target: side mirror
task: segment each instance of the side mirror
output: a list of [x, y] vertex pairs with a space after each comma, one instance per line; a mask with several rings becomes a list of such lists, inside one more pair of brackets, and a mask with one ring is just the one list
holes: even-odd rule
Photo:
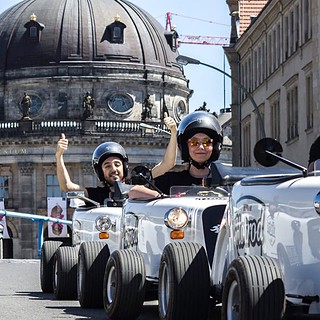
[[307, 170], [306, 168], [287, 159], [281, 156], [283, 150], [280, 143], [274, 139], [270, 138], [263, 138], [257, 142], [254, 148], [254, 155], [257, 162], [266, 167], [270, 167], [276, 165], [280, 161], [292, 167], [302, 171], [303, 176], [307, 176]]
[[131, 183], [134, 185], [144, 185], [146, 184], [146, 180], [151, 181], [151, 173], [150, 169], [145, 166], [140, 165], [133, 168], [131, 172]]
[[268, 151], [279, 156], [280, 156], [283, 151], [283, 149], [280, 143], [274, 139], [270, 138], [263, 138], [257, 142], [254, 148], [254, 156], [257, 162], [263, 166], [268, 167], [274, 166], [278, 163], [279, 159], [276, 157], [265, 151]]
[[84, 196], [84, 191], [69, 191], [71, 192], [67, 192], [66, 195], [68, 199], [76, 199], [83, 198]]
[[[70, 206], [73, 207], [77, 208], [77, 207], [85, 205], [84, 201], [90, 202], [91, 203], [97, 207], [100, 207], [100, 203], [97, 202], [86, 197], [85, 196], [84, 191], [71, 191], [66, 193], [67, 198], [73, 200], [71, 201], [70, 202]], [[80, 201], [82, 202], [79, 202]]]

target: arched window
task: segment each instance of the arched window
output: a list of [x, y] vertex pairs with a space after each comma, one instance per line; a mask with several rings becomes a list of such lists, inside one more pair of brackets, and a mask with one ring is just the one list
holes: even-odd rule
[[32, 26], [29, 28], [29, 32], [30, 38], [36, 38], [38, 34], [38, 31], [36, 27], [35, 26]]
[[126, 25], [124, 23], [120, 22], [120, 18], [119, 15], [117, 15], [114, 22], [106, 27], [105, 31], [101, 39], [101, 42], [105, 41], [109, 41], [111, 43], [116, 43], [120, 44], [124, 43], [124, 30], [126, 27]]
[[37, 18], [35, 14], [33, 14], [30, 16], [30, 20], [24, 26], [27, 30], [28, 34], [28, 38], [32, 41], [40, 42], [41, 34], [41, 33], [45, 26], [42, 24], [37, 22], [36, 20]]

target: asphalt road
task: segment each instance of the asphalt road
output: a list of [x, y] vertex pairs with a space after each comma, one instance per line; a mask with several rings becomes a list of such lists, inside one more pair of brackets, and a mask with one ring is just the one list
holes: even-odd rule
[[[21, 260], [9, 259], [7, 260], [0, 260], [0, 320], [18, 320], [22, 319], [27, 320], [71, 319], [94, 319], [98, 320], [103, 319], [107, 319], [104, 309], [82, 309], [77, 301], [56, 301], [54, 294], [46, 294], [42, 293], [40, 283], [40, 260]], [[145, 304], [144, 308], [139, 320], [149, 320], [158, 319], [157, 301], [152, 301]]]
[[[42, 292], [40, 284], [40, 260], [0, 259], [0, 320], [40, 320], [63, 319], [90, 319], [94, 320], [107, 319], [104, 309], [87, 309], [81, 308], [78, 301], [56, 300], [54, 294], [47, 294]], [[145, 302], [143, 310], [138, 320], [152, 320], [159, 319], [158, 314], [158, 304], [156, 300], [149, 302]], [[219, 311], [215, 310], [210, 312], [209, 319], [220, 319]]]

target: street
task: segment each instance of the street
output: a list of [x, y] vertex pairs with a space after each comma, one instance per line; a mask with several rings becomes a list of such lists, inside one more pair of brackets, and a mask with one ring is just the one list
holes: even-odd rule
[[[12, 320], [21, 319], [30, 320], [67, 319], [92, 319], [94, 320], [107, 319], [104, 309], [82, 309], [77, 301], [62, 300], [58, 301], [53, 294], [46, 294], [41, 291], [40, 280], [40, 260], [6, 259], [0, 260], [0, 274], [1, 278], [0, 291], [0, 320]], [[143, 310], [138, 320], [152, 320], [159, 319], [158, 314], [158, 308], [157, 301], [145, 302]], [[220, 315], [211, 313], [209, 319], [220, 319]]]
[[[0, 294], [0, 320], [30, 319], [35, 320], [62, 319], [107, 319], [104, 309], [82, 309], [77, 301], [58, 301], [53, 294], [46, 294], [42, 293], [40, 285], [40, 260], [23, 260], [9, 259], [7, 260], [0, 260], [0, 273], [1, 277]], [[147, 302], [139, 319], [140, 320], [147, 320], [158, 319], [158, 315], [157, 302]]]

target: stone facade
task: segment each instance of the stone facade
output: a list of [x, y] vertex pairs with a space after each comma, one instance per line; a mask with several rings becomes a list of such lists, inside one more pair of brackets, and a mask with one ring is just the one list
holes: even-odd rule
[[[0, 176], [6, 178], [9, 185], [1, 186], [7, 211], [47, 215], [47, 176], [56, 174], [54, 153], [60, 133], [64, 132], [70, 141], [70, 147], [64, 158], [73, 181], [86, 186], [96, 186], [98, 181], [91, 167], [92, 152], [98, 144], [109, 140], [121, 143], [128, 153], [131, 170], [135, 165], [145, 164], [150, 168], [160, 161], [164, 153], [168, 140], [167, 134], [139, 127], [146, 97], [150, 95], [152, 110], [149, 118], [144, 120], [149, 124], [164, 129], [162, 120], [166, 110], [178, 123], [189, 110], [190, 90], [182, 69], [176, 62], [177, 52], [172, 40], [173, 34], [169, 33], [149, 14], [126, 1], [102, 0], [89, 1], [49, 0], [26, 0], [0, 14]], [[13, 258], [37, 258], [37, 223], [24, 219], [6, 217], [13, 241]], [[92, 117], [83, 120], [84, 105], [83, 100], [87, 91], [93, 96], [95, 103]], [[25, 91], [31, 98], [30, 119], [22, 119], [21, 99]], [[68, 209], [69, 220], [72, 212]]]
[[[265, 135], [276, 139], [282, 144], [284, 156], [302, 165], [307, 166], [309, 149], [312, 143], [319, 134], [319, 101], [318, 97], [319, 69], [319, 22], [319, 5], [317, 1], [282, 1], [270, 0], [247, 30], [234, 42], [233, 46], [225, 50], [230, 62], [232, 75], [236, 79], [247, 88], [248, 94], [243, 89], [239, 95], [238, 86], [234, 83], [232, 89], [232, 107], [237, 112], [232, 112], [233, 132], [233, 141], [241, 141], [238, 151], [234, 145], [233, 154], [233, 163], [237, 165], [256, 165], [253, 155], [253, 149], [256, 141]], [[254, 100], [256, 108], [249, 98], [249, 93]], [[233, 6], [230, 10], [235, 10], [235, 4], [233, 0]], [[262, 123], [259, 118], [257, 111], [259, 111]]]

